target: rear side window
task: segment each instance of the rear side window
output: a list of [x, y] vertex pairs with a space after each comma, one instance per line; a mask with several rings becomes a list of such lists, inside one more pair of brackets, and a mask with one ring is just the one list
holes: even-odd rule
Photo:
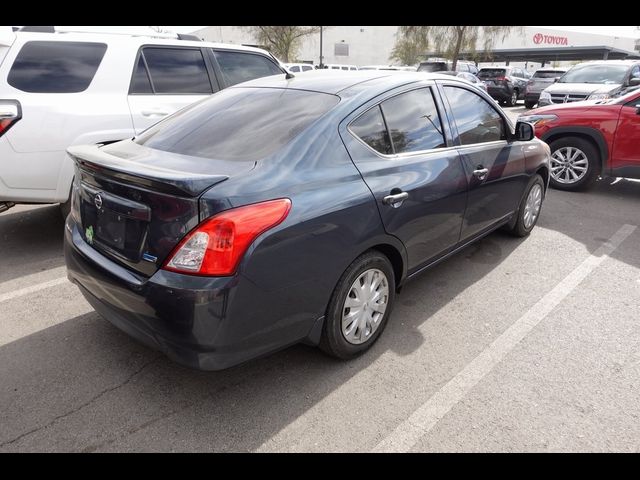
[[372, 108], [359, 117], [350, 125], [349, 129], [359, 138], [372, 148], [382, 154], [392, 154], [393, 150], [391, 144], [381, 111], [379, 106]]
[[106, 51], [107, 45], [102, 43], [30, 41], [21, 48], [12, 66], [7, 79], [8, 83], [15, 88], [26, 92], [37, 93], [74, 93], [81, 92], [87, 89], [92, 81]]
[[506, 139], [504, 122], [500, 114], [482, 97], [468, 90], [459, 87], [445, 86], [444, 90], [450, 106], [458, 131], [460, 141], [462, 145], [466, 145], [496, 141]]
[[308, 71], [313, 70], [313, 67], [309, 66], [303, 66], [301, 67], [302, 71]]
[[223, 160], [254, 161], [265, 157], [277, 151], [338, 103], [339, 99], [336, 95], [289, 89], [233, 88], [223, 90], [212, 97], [194, 105], [148, 129], [136, 139], [137, 143], [156, 149], [186, 155]]
[[564, 72], [550, 71], [537, 71], [534, 73], [532, 78], [540, 78], [547, 79], [554, 78], [562, 76]]
[[[202, 53], [200, 49], [144, 47], [140, 56], [144, 57], [151, 82], [151, 87], [156, 94], [213, 94], [210, 80]], [[142, 85], [143, 90], [139, 91], [132, 88], [131, 93], [147, 93], [143, 75], [140, 70], [144, 68], [144, 63], [139, 61], [134, 77], [134, 84]]]
[[258, 78], [283, 73], [272, 61], [262, 55], [227, 51], [213, 51], [222, 71], [227, 86], [233, 85]]

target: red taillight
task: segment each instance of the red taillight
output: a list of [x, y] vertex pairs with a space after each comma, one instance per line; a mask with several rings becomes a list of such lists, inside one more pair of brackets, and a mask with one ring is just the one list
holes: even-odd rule
[[496, 77], [496, 81], [504, 81], [508, 79], [504, 76], [498, 76], [500, 77]]
[[218, 276], [226, 276], [234, 274], [238, 264], [251, 243], [261, 234], [283, 222], [291, 209], [291, 201], [287, 199], [278, 199], [231, 209], [220, 213], [204, 221], [188, 234], [184, 238], [169, 256], [163, 267], [166, 270], [195, 275]]
[[21, 119], [22, 115], [20, 106], [19, 102], [12, 100], [0, 100], [0, 136], [7, 132], [11, 127]]

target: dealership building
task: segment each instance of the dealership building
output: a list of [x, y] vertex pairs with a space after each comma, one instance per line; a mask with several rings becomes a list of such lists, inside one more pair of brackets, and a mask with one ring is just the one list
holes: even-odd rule
[[[495, 44], [493, 58], [482, 58], [479, 65], [501, 65], [507, 63], [520, 66], [526, 66], [530, 69], [539, 67], [543, 62], [557, 66], [566, 66], [581, 60], [600, 58], [623, 58], [633, 54], [638, 55], [638, 41], [633, 38], [545, 29], [537, 27], [523, 27], [521, 32], [511, 33], [503, 40], [499, 39]], [[323, 62], [327, 64], [372, 65], [382, 65], [390, 63], [389, 57], [393, 48], [398, 30], [398, 26], [332, 26], [323, 28], [322, 43]], [[252, 45], [256, 45], [256, 40], [244, 29], [233, 26], [210, 26], [193, 33], [199, 37], [208, 41]], [[314, 34], [304, 38], [298, 54], [298, 61], [310, 63], [317, 65], [320, 60], [320, 34]], [[425, 52], [426, 56], [438, 56], [438, 52]]]

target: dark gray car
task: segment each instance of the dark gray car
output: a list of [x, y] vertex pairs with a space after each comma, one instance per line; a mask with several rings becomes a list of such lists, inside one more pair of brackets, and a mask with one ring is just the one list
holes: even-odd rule
[[533, 126], [522, 122], [515, 126], [485, 93], [454, 77], [414, 73], [317, 71], [289, 79], [280, 75], [231, 87], [177, 113], [133, 139], [105, 145], [68, 148], [76, 166], [71, 213], [66, 220], [65, 253], [69, 276], [92, 306], [115, 326], [182, 363], [199, 369], [222, 369], [303, 341], [338, 357], [347, 359], [362, 353], [376, 341], [390, 317], [398, 289], [409, 279], [499, 227], [525, 237], [537, 222], [549, 177], [549, 147], [533, 137]]

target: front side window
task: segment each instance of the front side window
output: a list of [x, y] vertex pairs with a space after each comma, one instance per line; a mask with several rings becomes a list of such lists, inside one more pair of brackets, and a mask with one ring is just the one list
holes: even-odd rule
[[17, 56], [12, 66], [7, 78], [8, 83], [15, 88], [26, 92], [37, 93], [74, 93], [81, 92], [87, 89], [92, 81], [106, 51], [108, 45], [101, 43], [96, 43], [52, 41], [32, 41], [24, 44]]
[[303, 72], [305, 71], [309, 71], [314, 69], [310, 66], [302, 66], [301, 68]]
[[209, 77], [201, 50], [195, 49], [158, 47], [144, 47], [140, 56], [144, 56], [155, 94], [209, 94], [213, 93]]
[[228, 86], [262, 77], [280, 74], [282, 71], [271, 61], [262, 55], [238, 52], [224, 51], [214, 51], [214, 52], [223, 74], [225, 80]]
[[378, 105], [369, 110], [354, 121], [349, 128], [355, 135], [376, 151], [383, 154], [392, 154], [393, 152], [391, 144], [381, 111]]
[[395, 153], [413, 152], [445, 147], [445, 142], [441, 122], [430, 88], [423, 88], [398, 95], [382, 102], [381, 106], [391, 138]]
[[330, 94], [290, 89], [262, 88], [231, 88], [223, 90], [202, 102], [192, 105], [155, 125], [136, 138], [136, 142], [155, 149], [185, 155], [222, 160], [255, 161], [266, 157], [275, 152], [297, 136], [312, 123], [338, 103], [339, 97]]
[[461, 144], [465, 145], [504, 140], [506, 136], [503, 118], [485, 99], [475, 93], [463, 88], [445, 85], [444, 90], [450, 106], [457, 128]]

